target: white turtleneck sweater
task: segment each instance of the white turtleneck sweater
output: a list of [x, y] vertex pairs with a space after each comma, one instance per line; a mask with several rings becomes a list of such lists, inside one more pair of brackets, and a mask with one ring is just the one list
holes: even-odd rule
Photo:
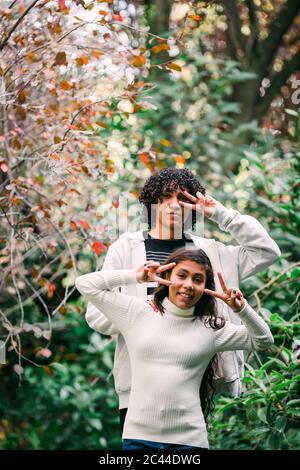
[[117, 287], [137, 283], [136, 269], [94, 272], [76, 278], [76, 287], [85, 298], [107, 315], [108, 319], [112, 321], [124, 336], [130, 356], [132, 371], [132, 387], [122, 438], [127, 439], [139, 439], [207, 448], [208, 444], [206, 426], [201, 409], [199, 395], [200, 384], [207, 365], [216, 352], [228, 350], [266, 349], [274, 340], [268, 326], [247, 303], [239, 315], [244, 325], [237, 325], [227, 322], [223, 328], [215, 330], [204, 324], [200, 318], [194, 316], [194, 307], [187, 309], [180, 309], [166, 298], [163, 300], [164, 314], [154, 312], [147, 302], [138, 298], [124, 295], [112, 290]]

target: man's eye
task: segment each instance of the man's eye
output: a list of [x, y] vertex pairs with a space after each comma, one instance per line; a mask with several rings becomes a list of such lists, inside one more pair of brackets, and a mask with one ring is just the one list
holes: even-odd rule
[[179, 200], [183, 202], [192, 202], [190, 200], [185, 197], [179, 197]]

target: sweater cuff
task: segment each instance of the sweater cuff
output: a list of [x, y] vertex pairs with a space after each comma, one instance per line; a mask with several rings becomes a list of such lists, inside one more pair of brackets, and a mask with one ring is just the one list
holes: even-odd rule
[[248, 312], [253, 310], [252, 309], [246, 300], [245, 299], [245, 304], [241, 311], [237, 312], [235, 312], [238, 316], [243, 317], [247, 316], [247, 313], [250, 313]]
[[136, 269], [130, 269], [126, 270], [123, 270], [122, 274], [123, 280], [125, 285], [136, 284], [138, 283]]

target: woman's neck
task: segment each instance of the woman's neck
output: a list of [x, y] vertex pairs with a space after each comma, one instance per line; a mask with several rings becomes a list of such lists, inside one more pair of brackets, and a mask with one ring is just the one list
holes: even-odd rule
[[168, 297], [165, 297], [162, 302], [163, 307], [170, 313], [176, 316], [186, 317], [190, 317], [194, 316], [194, 310], [195, 306], [190, 307], [184, 309], [179, 307], [172, 302], [170, 301]]

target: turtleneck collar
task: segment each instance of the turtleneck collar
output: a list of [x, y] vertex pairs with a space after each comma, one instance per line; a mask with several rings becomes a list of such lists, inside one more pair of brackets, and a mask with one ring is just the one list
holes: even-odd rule
[[194, 316], [194, 306], [191, 307], [187, 309], [183, 309], [178, 307], [169, 300], [166, 296], [162, 302], [163, 306], [167, 312], [177, 316], [184, 317], [190, 317]]

